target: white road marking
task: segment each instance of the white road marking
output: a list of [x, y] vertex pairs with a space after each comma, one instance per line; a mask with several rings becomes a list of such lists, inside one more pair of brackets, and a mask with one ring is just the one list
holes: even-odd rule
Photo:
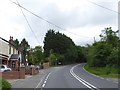
[[38, 87], [41, 83], [42, 82], [44, 77], [43, 77], [35, 88], [34, 90], [37, 88], [38, 88]]
[[71, 75], [84, 85], [89, 88], [89, 89], [94, 90], [94, 89], [99, 90], [98, 88], [89, 83], [78, 76], [73, 72], [74, 68], [80, 65], [80, 64], [77, 65], [72, 67], [70, 70]]
[[101, 79], [104, 79], [102, 76]]
[[[110, 80], [97, 75], [93, 74], [89, 72], [83, 67], [84, 70], [88, 73], [92, 75], [101, 79], [107, 80], [108, 81], [112, 81]], [[113, 83], [117, 83], [119, 82], [114, 82], [113, 80]]]
[[44, 84], [43, 82], [42, 88], [44, 88], [50, 75], [52, 73], [50, 72], [45, 79]]
[[43, 88], [45, 86], [45, 82], [42, 86]]
[[99, 77], [100, 79], [100, 76], [98, 76], [89, 72], [87, 70], [86, 71], [84, 67], [82, 68], [88, 73], [96, 77]]
[[46, 83], [46, 81], [43, 82]]

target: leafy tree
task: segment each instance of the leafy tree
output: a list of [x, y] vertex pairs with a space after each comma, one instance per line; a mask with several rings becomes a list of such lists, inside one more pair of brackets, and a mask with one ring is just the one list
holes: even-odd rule
[[28, 56], [27, 57], [29, 64], [30, 65], [36, 64], [35, 63], [33, 59], [33, 48], [30, 48], [28, 52]]
[[44, 56], [43, 55], [43, 51], [41, 46], [36, 46], [35, 48], [31, 48], [29, 51], [28, 58], [29, 64], [40, 64], [38, 63], [42, 62]]
[[102, 34], [100, 34], [101, 40], [106, 42], [110, 44], [114, 47], [116, 47], [119, 39], [117, 36], [118, 31], [113, 31], [111, 27], [107, 28], [104, 29], [106, 30], [102, 30]]
[[35, 59], [35, 63], [38, 64], [42, 61], [43, 57], [43, 53], [42, 48], [41, 46], [36, 46], [34, 50], [34, 54], [36, 58]]
[[85, 47], [77, 46], [76, 47], [76, 48], [78, 56], [76, 60], [76, 62], [86, 62], [86, 57], [85, 54], [86, 56], [85, 50], [86, 52]]
[[111, 67], [119, 67], [120, 64], [117, 62], [120, 62], [120, 59], [118, 57], [119, 54], [118, 51], [119, 53], [118, 48], [113, 48], [113, 49], [110, 55], [107, 60], [109, 61], [107, 61], [108, 63], [107, 64]]
[[55, 53], [51, 53], [50, 56], [50, 65], [56, 65], [57, 63], [57, 55], [56, 57]]
[[75, 46], [71, 46], [68, 50], [67, 48], [67, 52], [65, 54], [65, 59], [66, 61], [64, 62], [69, 63], [75, 63], [77, 58], [78, 58], [78, 55], [77, 50]]
[[73, 61], [72, 62], [77, 58], [77, 53], [74, 42], [73, 43], [72, 39], [61, 33], [57, 32], [56, 32], [53, 30], [49, 30], [46, 34], [46, 35], [44, 39], [44, 45], [43, 49], [44, 47], [44, 52], [46, 57], [49, 57], [50, 55], [51, 49], [52, 51], [52, 52], [57, 54], [58, 55], [62, 56], [64, 62], [67, 61], [65, 62], [71, 61], [69, 62]]
[[95, 47], [94, 45], [95, 50], [94, 48], [94, 57], [93, 61], [94, 59], [93, 65], [96, 66], [102, 66], [103, 67], [107, 65], [107, 58], [110, 54], [112, 50], [111, 49], [111, 45], [107, 44], [108, 43], [100, 42], [99, 44], [99, 41]]
[[44, 45], [43, 49], [44, 47], [44, 52], [45, 56], [47, 56], [48, 57], [50, 53], [50, 50], [53, 49], [54, 45], [52, 44], [56, 42], [54, 41], [55, 37], [55, 32], [53, 30], [49, 30], [46, 34], [45, 38], [44, 39], [44, 43], [43, 41]]
[[26, 66], [26, 56], [28, 52], [28, 50], [30, 46], [28, 43], [28, 42], [25, 38], [23, 39], [22, 40], [20, 44], [20, 49], [22, 53], [22, 64], [23, 62]]
[[118, 54], [119, 49], [118, 51], [119, 43], [119, 38], [117, 36], [118, 31], [117, 33], [117, 31], [113, 31], [111, 27], [107, 28], [104, 28], [106, 29], [102, 31], [103, 33], [99, 36], [101, 37], [101, 41], [97, 42], [96, 42], [91, 46], [90, 46], [88, 50], [87, 61], [89, 62], [87, 62], [89, 66], [99, 67], [118, 66], [117, 62], [119, 62], [118, 56], [119, 52]]
[[27, 43], [29, 42], [24, 38], [24, 40], [23, 38], [20, 44], [21, 47], [23, 47], [23, 49], [27, 51], [27, 49], [31, 46]]
[[17, 38], [16, 40], [14, 40], [15, 49], [16, 47], [18, 49], [20, 45], [19, 46], [19, 42]]
[[52, 31], [54, 30], [49, 30], [46, 34], [45, 38], [44, 39], [44, 45], [43, 49], [44, 47], [45, 56], [49, 56], [51, 48], [53, 51], [53, 52], [61, 54], [63, 54], [68, 50], [66, 49], [70, 48], [70, 45], [74, 45], [74, 43], [70, 38], [65, 35], [58, 32]]

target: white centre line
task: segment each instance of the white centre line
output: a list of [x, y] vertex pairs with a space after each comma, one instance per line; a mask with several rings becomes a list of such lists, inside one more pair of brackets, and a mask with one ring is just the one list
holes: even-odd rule
[[50, 72], [45, 79], [44, 83], [42, 84], [42, 88], [44, 88], [50, 75], [52, 73]]
[[46, 76], [44, 76], [40, 81], [37, 86], [36, 86], [34, 90], [37, 88], [38, 88], [39, 84], [40, 85], [43, 80], [43, 78]]
[[41, 86], [44, 87], [45, 87], [45, 83]]
[[80, 65], [80, 64], [77, 65], [72, 67], [70, 70], [71, 75], [84, 85], [89, 88], [89, 89], [94, 90], [94, 89], [99, 90], [99, 89], [86, 81], [78, 76], [73, 72], [74, 68]]

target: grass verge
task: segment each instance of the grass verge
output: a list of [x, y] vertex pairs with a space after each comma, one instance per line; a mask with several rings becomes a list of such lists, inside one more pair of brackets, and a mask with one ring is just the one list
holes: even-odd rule
[[11, 85], [8, 81], [2, 78], [0, 78], [0, 90], [10, 90], [12, 86]]
[[85, 70], [86, 70], [91, 73], [105, 78], [120, 78], [120, 74], [116, 73], [118, 72], [116, 68], [100, 67], [90, 67], [87, 65], [84, 66]]

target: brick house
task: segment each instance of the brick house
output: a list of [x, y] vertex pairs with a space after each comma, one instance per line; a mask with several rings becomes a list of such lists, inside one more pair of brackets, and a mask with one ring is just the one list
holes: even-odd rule
[[1, 60], [0, 64], [4, 64], [9, 66], [10, 67], [14, 70], [19, 70], [19, 68], [21, 64], [21, 56], [20, 51], [18, 51], [15, 47], [13, 43], [13, 37], [10, 36], [10, 40], [8, 41], [4, 39], [1, 37], [0, 38], [0, 62]]

